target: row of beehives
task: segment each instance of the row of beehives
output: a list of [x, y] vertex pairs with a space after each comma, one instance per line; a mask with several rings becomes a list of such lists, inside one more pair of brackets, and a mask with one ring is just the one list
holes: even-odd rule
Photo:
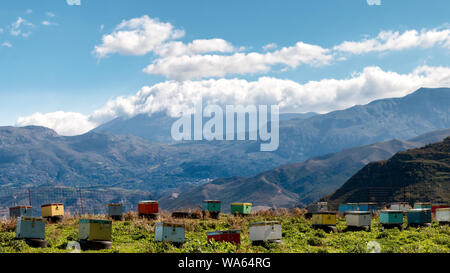
[[[420, 202], [415, 202], [412, 208], [408, 202], [396, 202], [391, 204], [390, 205], [390, 209], [395, 210], [400, 210], [406, 212], [410, 210], [411, 208], [416, 209], [426, 208], [431, 209], [433, 214], [435, 213], [436, 209], [441, 208], [449, 208], [448, 204], [444, 203], [440, 203]], [[339, 213], [343, 214], [347, 211], [377, 211], [378, 209], [377, 203], [347, 203], [345, 204], [340, 204], [338, 209]], [[325, 204], [326, 207], [326, 202], [318, 203], [319, 204]]]
[[[113, 222], [110, 220], [88, 219], [79, 219], [78, 239], [82, 250], [91, 250], [110, 249], [112, 246], [112, 228]], [[31, 247], [46, 247], [45, 234], [46, 221], [42, 218], [28, 217], [23, 216], [18, 218], [16, 233], [16, 239], [24, 239]], [[266, 242], [272, 242], [281, 243], [282, 236], [281, 227], [281, 223], [277, 221], [249, 223], [249, 233], [251, 242], [256, 245]], [[177, 223], [157, 222], [155, 230], [155, 242], [167, 242], [179, 245], [184, 244], [186, 240], [185, 235], [185, 225]], [[206, 232], [208, 241], [212, 240], [240, 244], [240, 230], [229, 230], [223, 231]]]

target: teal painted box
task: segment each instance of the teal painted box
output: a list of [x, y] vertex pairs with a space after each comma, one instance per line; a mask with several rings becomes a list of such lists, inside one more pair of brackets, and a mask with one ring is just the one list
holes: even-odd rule
[[45, 238], [45, 221], [43, 218], [27, 217], [20, 217], [18, 219], [16, 231], [16, 238], [19, 239], [39, 239], [44, 240]]
[[221, 201], [215, 200], [204, 200], [202, 204], [202, 210], [206, 212], [206, 211], [213, 212], [218, 213], [216, 212], [221, 212]]
[[377, 211], [378, 207], [377, 209], [377, 204], [375, 203], [359, 203], [358, 206], [359, 211], [370, 211], [372, 212]]
[[403, 220], [404, 214], [403, 216], [403, 211], [399, 210], [382, 210], [380, 213], [380, 223], [382, 224], [391, 225], [396, 225], [403, 224]]
[[22, 216], [27, 217], [32, 217], [32, 207], [30, 206], [17, 206], [15, 207], [11, 207], [9, 210], [11, 219], [16, 218], [18, 218]]
[[432, 218], [431, 209], [412, 209], [407, 212], [408, 224], [408, 225], [415, 224], [425, 224], [430, 223], [432, 222]]
[[231, 214], [236, 214], [247, 215], [251, 214], [252, 208], [252, 203], [232, 203], [231, 206]]
[[185, 241], [185, 227], [183, 224], [167, 223], [160, 222], [156, 224], [155, 235], [155, 241], [159, 242], [184, 243]]
[[358, 211], [358, 204], [356, 203], [348, 203], [346, 204], [340, 204], [339, 207], [339, 213], [343, 214], [347, 211]]
[[432, 203], [428, 202], [418, 202], [414, 204], [414, 209], [432, 209]]

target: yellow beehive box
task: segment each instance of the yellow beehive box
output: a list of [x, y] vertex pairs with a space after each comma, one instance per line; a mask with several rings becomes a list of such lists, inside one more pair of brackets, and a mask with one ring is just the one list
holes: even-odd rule
[[51, 204], [42, 205], [41, 208], [41, 212], [43, 218], [47, 217], [64, 216], [64, 205], [61, 203], [53, 203]]
[[317, 226], [321, 225], [334, 226], [336, 225], [336, 213], [334, 212], [317, 212], [312, 215], [312, 224]]
[[107, 220], [85, 219], [79, 219], [79, 240], [96, 241], [112, 241], [112, 221]]

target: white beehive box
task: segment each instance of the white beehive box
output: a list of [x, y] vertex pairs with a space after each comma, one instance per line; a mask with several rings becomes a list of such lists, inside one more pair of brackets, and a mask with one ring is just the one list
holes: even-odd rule
[[410, 207], [409, 203], [405, 202], [396, 202], [398, 203], [393, 203], [390, 205], [390, 209], [393, 210], [399, 210], [405, 212], [409, 210], [410, 208]]
[[273, 222], [264, 222], [250, 223], [249, 226], [250, 239], [252, 242], [269, 241], [281, 241], [282, 237], [282, 235], [281, 222], [275, 221], [271, 221]]
[[346, 221], [347, 226], [354, 227], [363, 227], [370, 226], [371, 224], [371, 212], [367, 211], [347, 211], [345, 215]]
[[155, 241], [160, 242], [184, 243], [185, 241], [185, 227], [183, 224], [167, 223], [160, 222], [156, 224], [155, 235]]
[[438, 221], [440, 223], [450, 223], [450, 208], [440, 208], [436, 210], [436, 221]]

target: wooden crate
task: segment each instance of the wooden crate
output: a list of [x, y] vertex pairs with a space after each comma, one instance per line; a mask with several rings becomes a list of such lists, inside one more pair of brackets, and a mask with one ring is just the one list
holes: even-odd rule
[[96, 241], [112, 241], [112, 221], [108, 220], [86, 219], [80, 219], [79, 222], [79, 235], [78, 233], [79, 240]]
[[282, 239], [282, 235], [281, 222], [277, 221], [266, 221], [264, 222], [258, 222], [250, 223], [249, 226], [250, 239], [252, 243], [259, 242], [265, 242], [269, 241], [270, 242], [281, 241]]
[[370, 211], [348, 211], [345, 213], [346, 223], [348, 227], [370, 227], [371, 223], [371, 220], [372, 216]]
[[64, 216], [64, 205], [61, 203], [52, 203], [50, 204], [46, 204], [41, 206], [41, 214], [43, 218], [49, 217]]
[[138, 203], [138, 211], [139, 215], [145, 215], [158, 214], [159, 212], [159, 205], [157, 201], [142, 201]]
[[240, 235], [241, 231], [239, 230], [230, 230], [226, 231], [219, 231], [207, 232], [207, 237], [208, 241], [210, 241], [214, 240], [218, 242], [227, 242], [236, 244], [240, 245]]
[[252, 208], [252, 203], [232, 203], [231, 206], [231, 214], [236, 214], [247, 215], [251, 214]]
[[43, 218], [29, 217], [19, 217], [18, 219], [16, 231], [16, 238], [21, 239], [37, 239], [44, 240], [45, 238], [45, 221]]
[[155, 232], [155, 241], [160, 242], [168, 242], [177, 243], [181, 244], [185, 242], [185, 227], [183, 224], [169, 223], [158, 222], [156, 225]]

